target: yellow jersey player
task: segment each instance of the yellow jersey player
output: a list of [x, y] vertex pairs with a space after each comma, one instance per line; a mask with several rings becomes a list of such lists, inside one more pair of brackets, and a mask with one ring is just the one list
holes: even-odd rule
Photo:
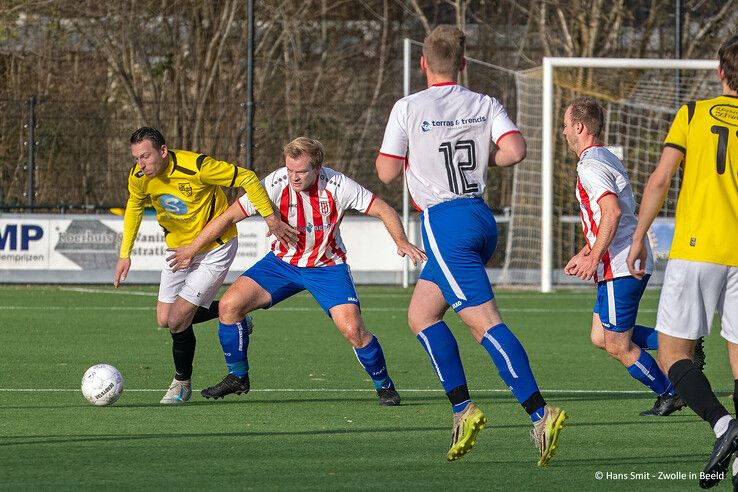
[[[705, 376], [693, 360], [696, 340], [709, 334], [715, 310], [721, 315], [721, 334], [726, 340], [734, 375], [738, 375], [738, 251], [735, 244], [738, 227], [738, 35], [734, 35], [722, 45], [718, 53], [719, 59], [718, 77], [722, 84], [722, 96], [690, 103], [680, 108], [668, 133], [659, 163], [649, 179], [642, 199], [638, 223], [627, 260], [629, 269], [634, 276], [642, 276], [645, 263], [645, 235], [658, 212], [674, 175], [680, 164], [684, 160], [683, 178], [676, 211], [675, 230], [657, 313], [659, 363], [689, 407], [711, 426], [716, 436], [713, 451], [700, 478], [700, 486], [706, 488], [716, 485], [726, 472], [731, 456], [738, 448], [738, 423], [718, 400]], [[738, 411], [737, 390], [734, 399]]]
[[[243, 188], [272, 233], [285, 245], [296, 240], [296, 231], [280, 220], [273, 210], [269, 198], [255, 173], [247, 169], [194, 152], [169, 149], [162, 134], [156, 129], [144, 127], [134, 132], [130, 140], [132, 154], [136, 162], [131, 169], [128, 178], [129, 197], [125, 210], [123, 235], [113, 283], [116, 288], [126, 277], [131, 266], [130, 255], [141, 223], [146, 202], [150, 200], [156, 212], [157, 220], [164, 232], [168, 249], [176, 248], [190, 243], [211, 219], [219, 215], [229, 206], [221, 186]], [[191, 324], [218, 318], [218, 306], [214, 298], [223, 282], [237, 251], [237, 231], [234, 225], [201, 250], [187, 269], [173, 272], [163, 260], [156, 315], [159, 326], [169, 328], [173, 340], [172, 351], [175, 368], [175, 377], [162, 400], [161, 404], [182, 404], [191, 397], [191, 377], [196, 341]], [[243, 321], [245, 325], [251, 326], [251, 319]]]

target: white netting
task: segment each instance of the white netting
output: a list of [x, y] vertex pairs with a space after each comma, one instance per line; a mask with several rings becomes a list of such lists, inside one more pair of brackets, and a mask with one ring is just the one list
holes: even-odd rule
[[[564, 108], [571, 99], [580, 95], [592, 95], [602, 102], [606, 110], [606, 124], [604, 142], [620, 155], [626, 167], [638, 204], [648, 177], [658, 162], [663, 142], [675, 113], [681, 105], [692, 100], [713, 97], [721, 92], [714, 70], [582, 68], [555, 68], [554, 75], [553, 133], [554, 170], [553, 183], [553, 255], [554, 283], [565, 283], [571, 279], [560, 272], [564, 264], [583, 244], [578, 215], [579, 210], [574, 193], [577, 159], [567, 148], [561, 132], [561, 122]], [[533, 283], [540, 279], [541, 249], [541, 195], [542, 69], [517, 73], [518, 123], [528, 143], [528, 158], [515, 168], [511, 221], [508, 237], [508, 247], [503, 270], [503, 278], [508, 284]], [[673, 217], [679, 190], [679, 173], [677, 173], [660, 215], [666, 223]], [[667, 230], [656, 249], [661, 250], [652, 283], [660, 283], [666, 256], [662, 243], [669, 242]]]

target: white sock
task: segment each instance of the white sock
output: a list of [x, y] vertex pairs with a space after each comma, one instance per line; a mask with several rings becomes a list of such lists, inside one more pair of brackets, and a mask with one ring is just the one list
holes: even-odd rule
[[738, 458], [736, 458], [733, 463], [732, 468], [733, 476], [738, 475]]
[[717, 421], [713, 429], [717, 438], [719, 438], [727, 431], [729, 424], [732, 419], [731, 415], [725, 415]]

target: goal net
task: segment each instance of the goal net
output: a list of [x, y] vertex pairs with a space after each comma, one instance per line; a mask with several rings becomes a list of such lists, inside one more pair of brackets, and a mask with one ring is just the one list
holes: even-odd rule
[[[717, 61], [704, 60], [600, 59], [547, 58], [542, 68], [517, 74], [518, 125], [528, 139], [529, 151], [526, 161], [516, 166], [507, 252], [502, 280], [512, 284], [531, 282], [539, 274], [541, 290], [548, 291], [555, 285], [580, 281], [563, 274], [563, 267], [583, 244], [578, 207], [575, 195], [577, 157], [569, 151], [561, 133], [563, 113], [568, 102], [580, 95], [595, 96], [607, 110], [603, 141], [623, 160], [638, 204], [649, 175], [657, 164], [666, 134], [678, 108], [689, 101], [714, 97], [722, 92], [715, 73]], [[680, 173], [677, 172], [658, 219], [648, 233], [656, 258], [652, 284], [661, 284], [673, 232], [673, 221], [680, 185]]]
[[[638, 204], [648, 177], [656, 165], [672, 119], [681, 105], [692, 100], [714, 97], [720, 93], [720, 85], [715, 74], [717, 60], [656, 60], [546, 58], [542, 67], [516, 72], [468, 57], [460, 82], [473, 90], [489, 94], [502, 102], [523, 133], [528, 148], [526, 160], [510, 169], [493, 168], [489, 174], [486, 201], [495, 213], [498, 223], [499, 242], [495, 255], [487, 266], [496, 285], [538, 287], [545, 292], [558, 285], [584, 283], [563, 273], [563, 266], [584, 244], [575, 192], [577, 157], [568, 150], [561, 132], [563, 113], [567, 103], [577, 96], [590, 95], [598, 99], [607, 111], [603, 142], [623, 160]], [[648, 235], [657, 258], [651, 285], [661, 284], [673, 230], [673, 220], [681, 175], [677, 173], [661, 212]], [[417, 68], [421, 52], [421, 44], [413, 42], [408, 61], [413, 70], [406, 77], [406, 89], [411, 93], [425, 88], [423, 75]]]

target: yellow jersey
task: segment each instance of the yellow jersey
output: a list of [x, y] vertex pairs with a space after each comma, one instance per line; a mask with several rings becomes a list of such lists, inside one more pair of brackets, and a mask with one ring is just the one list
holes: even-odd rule
[[[228, 202], [221, 186], [242, 187], [257, 210], [264, 217], [271, 215], [273, 211], [269, 198], [255, 173], [247, 169], [194, 152], [169, 149], [169, 164], [160, 174], [152, 178], [145, 176], [136, 163], [131, 169], [128, 178], [129, 197], [124, 214], [124, 228], [120, 251], [120, 258], [129, 258], [143, 217], [146, 200], [150, 199], [156, 212], [157, 221], [164, 231], [167, 247], [174, 248], [190, 244], [208, 222], [226, 210]], [[208, 251], [237, 236], [236, 226], [231, 226], [225, 233], [202, 251]]]
[[665, 141], [665, 145], [678, 149], [684, 154], [682, 182], [676, 209], [675, 230], [669, 258], [675, 258], [734, 266], [738, 266], [738, 158], [738, 97], [724, 95], [713, 99], [692, 102], [680, 107]]

